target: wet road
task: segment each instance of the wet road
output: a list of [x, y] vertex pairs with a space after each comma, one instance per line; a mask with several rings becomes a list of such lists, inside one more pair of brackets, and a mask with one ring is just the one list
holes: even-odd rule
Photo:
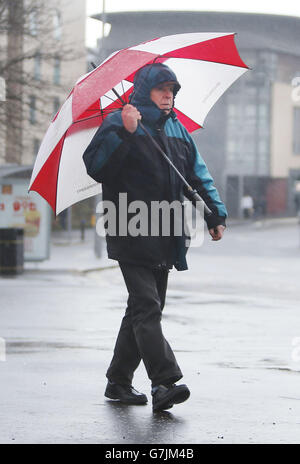
[[162, 413], [152, 414], [149, 382], [142, 364], [137, 370], [134, 385], [149, 396], [149, 404], [144, 406], [125, 406], [104, 399], [105, 376], [127, 297], [119, 268], [85, 274], [65, 273], [27, 273], [15, 279], [0, 279], [1, 303], [1, 322], [0, 335], [6, 342], [6, 361], [0, 362], [0, 443], [282, 443], [300, 443], [300, 328], [299, 285], [300, 263], [299, 232], [295, 226], [265, 226], [254, 224], [227, 229], [223, 242], [212, 243], [206, 235], [204, 246], [189, 252], [189, 272], [171, 272], [168, 296], [163, 318], [164, 333], [173, 348], [184, 375], [183, 381], [192, 389], [189, 401]]

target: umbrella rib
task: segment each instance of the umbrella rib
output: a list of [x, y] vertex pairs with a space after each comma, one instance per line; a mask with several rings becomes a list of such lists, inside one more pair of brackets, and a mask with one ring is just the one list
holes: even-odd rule
[[122, 89], [123, 93], [123, 97], [125, 101], [125, 103], [127, 103], [126, 100], [124, 87], [123, 82], [123, 80], [121, 80]]
[[101, 102], [101, 98], [100, 96], [99, 100], [100, 114], [101, 112], [102, 121], [102, 123], [104, 119], [103, 115], [104, 115]]
[[160, 57], [167, 59], [165, 60], [172, 58], [174, 59], [185, 60], [195, 61], [212, 63], [229, 66], [236, 67], [243, 69], [250, 69], [246, 64], [246, 67], [240, 65], [227, 63], [225, 62], [217, 61], [206, 59], [193, 58], [185, 57], [181, 57], [169, 55], [165, 57], [164, 58], [163, 55]]
[[100, 116], [101, 116], [100, 112], [99, 114], [85, 118], [75, 121], [73, 124], [79, 123], [92, 119], [96, 118]]
[[110, 110], [104, 111], [106, 110], [101, 110], [101, 113], [99, 113], [96, 115], [81, 119], [73, 122], [73, 124], [79, 123], [92, 119], [103, 116], [105, 114], [109, 114], [116, 111], [118, 111], [121, 109], [112, 109], [114, 110]]
[[109, 99], [113, 102], [115, 102], [117, 101], [112, 98], [106, 95], [103, 95], [103, 97], [105, 97]]

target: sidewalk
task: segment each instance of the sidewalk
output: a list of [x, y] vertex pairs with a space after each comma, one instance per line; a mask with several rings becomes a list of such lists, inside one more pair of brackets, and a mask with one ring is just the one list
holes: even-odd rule
[[248, 225], [256, 228], [261, 227], [272, 227], [285, 226], [296, 225], [299, 221], [299, 217], [283, 217], [273, 218], [263, 217], [265, 218], [242, 219], [230, 219], [226, 222], [228, 227], [237, 226], [244, 226]]
[[70, 237], [68, 231], [56, 231], [51, 233], [50, 255], [50, 259], [39, 262], [24, 262], [25, 272], [60, 272], [83, 273], [91, 271], [105, 269], [117, 266], [117, 262], [107, 258], [106, 245], [104, 237], [102, 240], [102, 255], [99, 259], [95, 254], [94, 250], [95, 232], [94, 228], [85, 230], [85, 240], [81, 241], [80, 230], [73, 230]]

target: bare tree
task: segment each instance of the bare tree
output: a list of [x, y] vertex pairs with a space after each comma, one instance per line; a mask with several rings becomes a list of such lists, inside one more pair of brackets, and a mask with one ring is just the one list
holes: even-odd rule
[[[69, 89], [64, 88], [59, 78], [59, 69], [61, 62], [78, 58], [78, 54], [66, 40], [62, 40], [61, 7], [62, 2], [66, 3], [66, 0], [0, 0], [0, 75], [6, 80], [6, 102], [0, 104], [0, 138], [5, 144], [5, 162], [21, 164], [22, 160], [22, 152], [28, 136], [28, 129], [24, 129], [24, 112], [39, 121], [46, 117], [49, 119], [49, 99], [59, 95], [65, 95]], [[48, 72], [40, 73], [41, 63]], [[60, 100], [56, 97], [59, 105]]]

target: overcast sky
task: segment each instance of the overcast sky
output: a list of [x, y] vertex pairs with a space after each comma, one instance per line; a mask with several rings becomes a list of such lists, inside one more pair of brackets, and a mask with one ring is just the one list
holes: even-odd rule
[[[300, 17], [300, 2], [296, 0], [273, 1], [267, 0], [210, 0], [207, 2], [202, 2], [198, 0], [119, 0], [105, 0], [105, 8], [107, 12], [122, 11], [165, 11], [178, 10], [186, 11], [190, 10], [197, 11], [221, 11], [234, 12], [257, 13], [274, 14], [296, 16]], [[101, 36], [102, 27], [102, 23], [88, 18], [87, 23], [87, 46], [95, 46], [97, 37]], [[103, 4], [103, 0], [87, 0], [87, 15], [102, 12]]]

